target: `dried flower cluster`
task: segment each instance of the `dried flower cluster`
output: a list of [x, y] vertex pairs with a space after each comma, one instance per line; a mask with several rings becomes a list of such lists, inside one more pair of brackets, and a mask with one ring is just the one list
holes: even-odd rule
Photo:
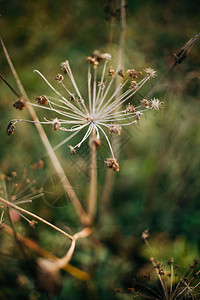
[[[159, 110], [162, 103], [157, 99], [148, 100], [146, 99], [141, 100], [140, 106], [134, 106], [130, 103], [123, 107], [146, 82], [156, 76], [156, 71], [150, 68], [144, 69], [146, 76], [136, 82], [137, 78], [142, 76], [142, 72], [135, 71], [134, 69], [129, 69], [126, 76], [120, 66], [115, 70], [107, 65], [112, 56], [107, 53], [102, 54], [96, 50], [91, 56], [87, 57], [88, 67], [88, 95], [86, 100], [82, 96], [77, 86], [68, 61], [61, 63], [60, 67], [68, 77], [73, 85], [75, 91], [70, 91], [64, 83], [64, 76], [60, 73], [56, 75], [55, 79], [59, 84], [67, 93], [68, 97], [64, 97], [58, 90], [54, 88], [44, 76], [39, 71], [35, 70], [55, 93], [59, 98], [48, 97], [43, 95], [36, 98], [36, 103], [31, 103], [31, 105], [55, 112], [57, 117], [52, 120], [44, 119], [40, 124], [47, 124], [51, 125], [55, 131], [64, 131], [70, 133], [55, 149], [67, 142], [73, 137], [82, 131], [85, 131], [79, 143], [73, 146], [69, 146], [71, 154], [76, 154], [76, 148], [79, 148], [85, 140], [89, 137], [91, 133], [95, 131], [97, 147], [100, 148], [100, 135], [104, 136], [110, 149], [111, 155], [105, 162], [108, 168], [119, 171], [119, 166], [116, 160], [108, 134], [115, 134], [119, 135], [123, 126], [127, 126], [135, 123], [142, 118], [143, 112], [152, 109]], [[16, 119], [11, 121], [7, 129], [7, 134], [11, 135], [15, 128], [15, 124], [20, 121], [25, 122], [33, 122], [35, 121], [21, 120]], [[116, 89], [113, 89], [115, 77], [120, 75], [124, 81], [118, 85]], [[100, 77], [97, 72], [99, 64], [104, 61]]]
[[[39, 189], [39, 190], [34, 187], [36, 183], [36, 181], [35, 180], [31, 180], [27, 177], [27, 173], [25, 169], [24, 171], [23, 169], [22, 176], [18, 176], [16, 172], [11, 172], [8, 177], [8, 175], [2, 174], [0, 176], [0, 197], [16, 205], [20, 205], [25, 203], [32, 202], [32, 200], [40, 197], [43, 195], [42, 190], [43, 189]], [[5, 212], [7, 211], [8, 207], [6, 207], [2, 204], [0, 204], [0, 208], [2, 209], [0, 220], [0, 224], [1, 228], [3, 226], [4, 216]], [[28, 219], [18, 212], [32, 227], [36, 222], [36, 221]]]

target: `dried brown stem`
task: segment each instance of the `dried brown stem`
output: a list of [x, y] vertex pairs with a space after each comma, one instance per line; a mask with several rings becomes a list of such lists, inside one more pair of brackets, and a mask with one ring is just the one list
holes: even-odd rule
[[[119, 50], [119, 54], [118, 63], [121, 69], [122, 67], [123, 69], [123, 61], [125, 44], [126, 32], [126, 0], [121, 0], [121, 4], [120, 11], [121, 12], [120, 17], [120, 35]], [[102, 195], [102, 211], [101, 216], [104, 216], [108, 209], [111, 196], [113, 191], [114, 183], [114, 172], [111, 172], [111, 170], [107, 169], [106, 174], [103, 192]], [[116, 86], [118, 87], [121, 81], [121, 77], [118, 76], [117, 79]], [[119, 91], [116, 96], [117, 99], [123, 91]], [[120, 142], [119, 138], [118, 136], [114, 138], [119, 142]]]
[[97, 169], [96, 150], [96, 146], [94, 141], [95, 137], [95, 128], [93, 128], [93, 131], [90, 138], [90, 183], [88, 199], [88, 215], [91, 221], [92, 223], [93, 221], [96, 213], [97, 199]]
[[71, 240], [73, 240], [73, 237], [67, 233], [51, 223], [42, 218], [37, 215], [30, 212], [12, 203], [0, 197], [0, 202], [4, 204], [5, 206], [11, 208], [9, 207], [16, 209], [16, 210], [26, 214], [32, 217], [33, 218], [38, 220], [53, 228], [54, 229], [68, 237]]
[[172, 64], [169, 68], [158, 81], [146, 96], [147, 98], [151, 98], [154, 93], [158, 90], [161, 84], [168, 76], [174, 69], [177, 65], [182, 63], [184, 59], [186, 59], [187, 56], [189, 52], [198, 38], [200, 37], [200, 33], [199, 33], [196, 35], [187, 42], [177, 53], [173, 53], [174, 58], [174, 62]]
[[[54, 168], [58, 175], [64, 188], [70, 199], [83, 225], [89, 225], [90, 221], [81, 204], [76, 195], [74, 190], [71, 185], [53, 149], [40, 123], [35, 123], [35, 125], [38, 131], [44, 145], [48, 153]], [[0, 35], [0, 41], [5, 55], [9, 65], [17, 84], [20, 91], [25, 101], [30, 102], [30, 101], [26, 93], [13, 65], [5, 46], [1, 37]], [[33, 107], [29, 105], [28, 104], [27, 108], [33, 120], [38, 122], [39, 121]]]
[[[48, 258], [54, 260], [58, 260], [59, 258], [54, 255], [46, 250], [42, 248], [35, 242], [31, 239], [24, 237], [19, 233], [17, 233], [18, 238], [19, 240], [22, 244], [38, 254], [43, 257]], [[86, 281], [84, 280], [89, 280], [90, 278], [89, 274], [68, 263], [61, 268], [65, 270], [65, 271], [69, 273], [78, 279], [81, 280]], [[14, 236], [14, 233], [12, 229], [6, 224], [4, 224], [4, 231], [10, 235]]]
[[72, 242], [70, 248], [67, 252], [65, 256], [64, 257], [59, 259], [54, 262], [55, 267], [57, 267], [59, 269], [63, 268], [66, 264], [68, 264], [71, 259], [75, 249], [76, 242], [79, 238], [83, 238], [89, 236], [91, 233], [92, 232], [90, 227], [86, 227], [88, 228], [85, 228], [81, 231], [77, 233], [74, 235], [73, 236]]

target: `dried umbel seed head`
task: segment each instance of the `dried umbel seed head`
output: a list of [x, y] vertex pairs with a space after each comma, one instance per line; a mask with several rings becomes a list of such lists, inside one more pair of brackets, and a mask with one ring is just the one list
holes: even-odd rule
[[108, 76], [114, 77], [114, 73], [115, 73], [113, 68], [111, 67], [109, 67], [108, 72]]
[[129, 103], [125, 110], [126, 115], [127, 114], [131, 113], [135, 113], [136, 111], [135, 107]]
[[73, 155], [77, 154], [76, 153], [76, 151], [74, 147], [70, 145], [68, 146], [70, 150], [70, 154]]
[[164, 269], [160, 269], [158, 273], [160, 274], [158, 275], [164, 276], [165, 274], [165, 270]]
[[151, 100], [151, 105], [152, 109], [159, 110], [162, 106], [163, 101], [162, 103], [159, 99], [155, 99], [155, 98]]
[[96, 138], [96, 139], [93, 140], [93, 141], [95, 145], [97, 150], [99, 150], [101, 145], [101, 140]]
[[25, 104], [23, 100], [22, 99], [18, 99], [13, 105], [13, 107], [15, 107], [17, 109], [21, 110], [25, 109]]
[[171, 257], [168, 262], [169, 265], [172, 265], [174, 263], [174, 259], [175, 258]]
[[64, 79], [63, 75], [59, 73], [58, 73], [55, 78], [56, 81], [57, 79], [58, 83], [61, 83]]
[[96, 59], [96, 58], [90, 56], [86, 58], [87, 62], [91, 64], [94, 68], [98, 68], [97, 67], [99, 63]]
[[114, 158], [108, 158], [105, 162], [107, 166], [107, 168], [113, 169], [114, 171], [118, 172], [119, 170], [119, 165], [116, 159]]
[[111, 124], [109, 127], [109, 133], [111, 134], [115, 134], [120, 135], [121, 133], [121, 126], [115, 124]]
[[6, 130], [6, 133], [9, 137], [12, 133], [13, 134], [15, 127], [13, 123], [11, 122], [10, 122]]
[[142, 72], [138, 72], [133, 69], [128, 69], [127, 72], [130, 78], [135, 79], [137, 79], [139, 75], [142, 75]]
[[103, 82], [98, 82], [98, 87], [103, 90], [105, 87], [105, 83]]
[[70, 94], [70, 100], [77, 103], [78, 101], [78, 99], [76, 98], [74, 94]]
[[65, 75], [69, 69], [68, 68], [68, 62], [66, 59], [66, 61], [61, 63], [60, 65], [60, 69], [63, 70], [64, 70]]
[[53, 129], [56, 131], [58, 131], [60, 127], [60, 123], [58, 119], [56, 117], [53, 121]]
[[143, 113], [142, 113], [138, 111], [136, 113], [136, 119], [139, 120], [142, 118]]
[[94, 50], [92, 54], [92, 58], [93, 58], [97, 61], [99, 62], [103, 60], [104, 58], [100, 52], [99, 50]]
[[41, 105], [45, 105], [44, 106], [48, 104], [48, 100], [46, 96], [39, 96], [37, 97], [36, 98], [36, 102]]
[[141, 238], [144, 240], [146, 240], [149, 236], [149, 231], [147, 228], [142, 234]]
[[102, 58], [106, 60], [111, 60], [111, 55], [108, 53], [104, 53], [100, 56], [104, 57]]
[[44, 165], [44, 162], [40, 159], [38, 162], [35, 163], [30, 167], [34, 170], [39, 169], [43, 169]]
[[129, 89], [134, 90], [136, 90], [138, 87], [138, 85], [136, 81], [131, 81], [131, 85], [130, 85]]
[[118, 72], [118, 74], [120, 77], [124, 77], [124, 74], [122, 69], [121, 68]]
[[150, 101], [146, 99], [143, 99], [140, 101], [142, 104], [143, 105], [147, 108], [149, 108], [151, 104], [151, 102]]
[[146, 68], [144, 71], [148, 74], [146, 75], [149, 75], [150, 78], [155, 78], [156, 76], [156, 71], [155, 70], [150, 68]]

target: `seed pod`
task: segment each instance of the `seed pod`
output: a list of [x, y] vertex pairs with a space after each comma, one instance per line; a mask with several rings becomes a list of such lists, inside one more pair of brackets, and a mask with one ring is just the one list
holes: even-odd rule
[[37, 97], [36, 98], [36, 102], [41, 105], [45, 105], [44, 106], [48, 104], [48, 100], [46, 96], [39, 96]]
[[17, 108], [15, 109], [23, 110], [25, 108], [25, 104], [23, 100], [19, 99], [13, 104], [13, 107]]
[[15, 127], [13, 123], [11, 122], [10, 122], [6, 130], [6, 133], [9, 137], [12, 133], [13, 134]]
[[58, 73], [55, 78], [55, 80], [57, 80], [60, 84], [64, 79], [64, 78], [62, 74]]

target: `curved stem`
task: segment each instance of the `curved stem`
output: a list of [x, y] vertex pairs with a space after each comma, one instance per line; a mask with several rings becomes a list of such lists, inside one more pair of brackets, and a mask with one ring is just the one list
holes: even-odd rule
[[97, 170], [96, 151], [96, 146], [94, 142], [95, 136], [95, 128], [94, 126], [90, 137], [90, 185], [88, 199], [88, 215], [91, 221], [92, 222], [95, 216], [96, 211], [97, 199]]
[[6, 200], [0, 197], [0, 202], [4, 204], [8, 207], [11, 207], [15, 209], [32, 217], [35, 219], [36, 219], [42, 222], [56, 230], [61, 233], [68, 237], [69, 239], [73, 240], [73, 237], [67, 233], [51, 223], [42, 218], [37, 215], [30, 212], [18, 206], [13, 204]]

